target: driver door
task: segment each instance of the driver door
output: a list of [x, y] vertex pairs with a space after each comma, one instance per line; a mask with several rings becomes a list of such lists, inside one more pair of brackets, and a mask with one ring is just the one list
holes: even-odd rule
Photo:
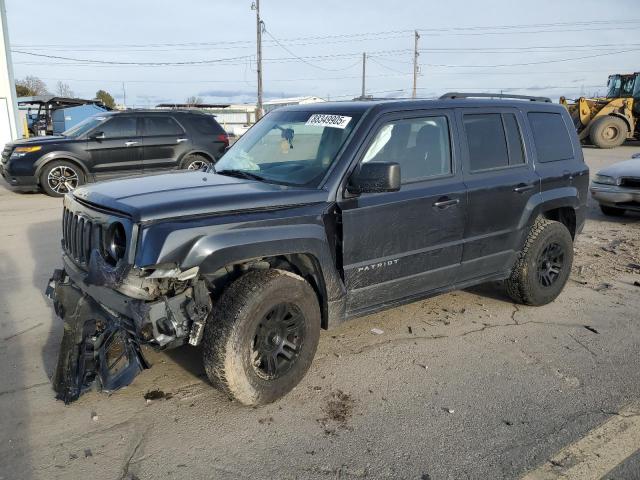
[[143, 169], [143, 162], [142, 151], [143, 145], [142, 138], [139, 134], [138, 117], [127, 115], [114, 115], [112, 118], [100, 125], [88, 136], [87, 149], [90, 158], [91, 168], [97, 179], [103, 179], [117, 176], [137, 174], [141, 174]]
[[405, 113], [395, 119], [391, 117], [380, 122], [359, 162], [375, 161], [398, 162], [401, 170], [401, 188], [398, 192], [367, 193], [341, 201], [343, 237], [343, 268], [347, 290], [347, 311], [352, 314], [362, 313], [380, 306], [401, 303], [447, 287], [458, 280], [463, 250], [463, 237], [467, 210], [466, 191], [458, 161], [454, 118], [449, 113], [435, 111], [422, 113], [411, 119]]

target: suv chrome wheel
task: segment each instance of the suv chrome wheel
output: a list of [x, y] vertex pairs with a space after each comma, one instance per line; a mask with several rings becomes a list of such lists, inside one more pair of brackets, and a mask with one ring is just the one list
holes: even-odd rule
[[209, 162], [208, 162], [203, 159], [199, 158], [197, 159], [192, 161], [187, 165], [187, 169], [190, 170], [199, 170], [203, 168], [208, 165], [209, 165]]
[[75, 189], [79, 183], [79, 175], [74, 169], [66, 165], [59, 165], [50, 170], [47, 177], [47, 183], [51, 190], [59, 194], [67, 193]]

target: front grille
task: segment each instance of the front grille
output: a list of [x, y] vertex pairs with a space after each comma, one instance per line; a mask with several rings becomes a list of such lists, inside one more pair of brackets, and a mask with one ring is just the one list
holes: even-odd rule
[[66, 253], [77, 263], [86, 265], [88, 263], [92, 250], [100, 247], [102, 240], [102, 229], [101, 225], [92, 221], [65, 208], [64, 207], [62, 225], [63, 235], [62, 246]]
[[636, 177], [623, 177], [620, 181], [620, 186], [628, 188], [639, 189], [640, 189], [640, 178]]

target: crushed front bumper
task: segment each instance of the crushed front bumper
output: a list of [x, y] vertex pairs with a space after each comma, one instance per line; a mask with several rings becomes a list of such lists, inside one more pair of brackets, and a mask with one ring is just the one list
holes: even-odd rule
[[118, 277], [119, 266], [106, 275], [114, 284], [95, 284], [95, 278], [105, 278], [104, 272], [85, 272], [77, 268], [69, 258], [64, 256], [64, 269], [56, 270], [49, 282], [46, 293], [53, 301], [56, 313], [64, 322], [64, 330], [53, 385], [58, 398], [68, 403], [77, 399], [81, 394], [95, 386], [98, 390], [113, 391], [130, 384], [138, 373], [149, 366], [142, 353], [141, 344], [147, 344], [158, 349], [172, 348], [188, 342], [196, 346], [201, 338], [205, 322], [211, 310], [211, 300], [203, 280], [198, 280], [179, 294], [169, 297], [163, 296], [154, 301], [144, 301], [131, 298], [114, 290], [115, 284], [123, 279]]

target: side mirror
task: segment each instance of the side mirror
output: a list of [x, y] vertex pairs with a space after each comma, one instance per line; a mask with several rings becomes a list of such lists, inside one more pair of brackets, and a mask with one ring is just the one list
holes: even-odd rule
[[100, 131], [96, 132], [93, 132], [90, 136], [91, 139], [98, 140], [103, 140], [106, 138], [104, 132]]
[[400, 164], [393, 162], [370, 162], [361, 164], [358, 170], [351, 177], [347, 188], [349, 192], [354, 194], [367, 193], [396, 192], [400, 190], [401, 182]]

